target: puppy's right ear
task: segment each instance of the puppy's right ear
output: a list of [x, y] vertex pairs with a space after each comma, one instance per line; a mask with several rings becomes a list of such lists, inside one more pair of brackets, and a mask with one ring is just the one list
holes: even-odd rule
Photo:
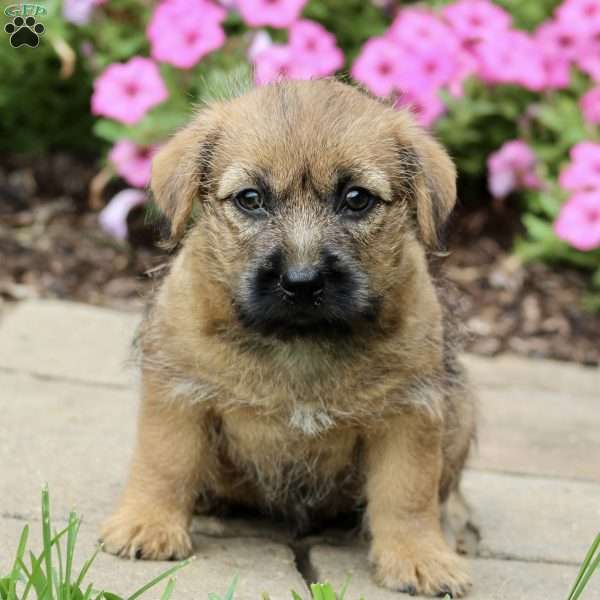
[[177, 243], [185, 233], [195, 200], [200, 199], [207, 193], [207, 184], [210, 174], [211, 164], [218, 138], [218, 128], [213, 110], [207, 109], [198, 113], [190, 124], [174, 136], [157, 154], [153, 160], [150, 186], [155, 203], [163, 214], [168, 224], [170, 243]]

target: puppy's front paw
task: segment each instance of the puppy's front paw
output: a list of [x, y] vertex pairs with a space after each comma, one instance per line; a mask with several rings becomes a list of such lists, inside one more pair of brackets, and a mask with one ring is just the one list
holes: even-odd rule
[[374, 564], [374, 575], [376, 582], [387, 588], [413, 595], [419, 594], [442, 597], [446, 594], [450, 594], [454, 599], [463, 596], [471, 586], [471, 580], [468, 571], [466, 561], [447, 548], [441, 543], [424, 542], [413, 546], [399, 542], [390, 542], [386, 544], [374, 546], [371, 552], [371, 559]]
[[101, 532], [101, 541], [106, 552], [130, 559], [139, 558], [151, 560], [178, 560], [188, 557], [192, 552], [192, 542], [186, 526], [166, 514], [163, 518], [159, 518], [155, 515], [147, 516], [140, 512], [121, 510], [114, 514], [105, 524]]

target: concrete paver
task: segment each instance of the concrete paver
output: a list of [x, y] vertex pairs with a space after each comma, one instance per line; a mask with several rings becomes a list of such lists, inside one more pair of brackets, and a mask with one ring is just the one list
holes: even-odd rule
[[600, 387], [597, 397], [575, 392], [546, 391], [526, 386], [513, 384], [499, 387], [481, 387], [479, 392], [480, 412], [477, 447], [473, 450], [470, 465], [476, 468], [570, 478], [580, 478], [600, 482]]
[[525, 477], [483, 472], [466, 471], [463, 481], [464, 495], [475, 512], [482, 536], [479, 548], [480, 555], [504, 558], [578, 564], [582, 561], [595, 536], [600, 530], [600, 483], [533, 477]]
[[[470, 561], [474, 585], [467, 598], [471, 600], [564, 600], [567, 596], [578, 572], [578, 568], [574, 566], [525, 562], [478, 559]], [[383, 589], [375, 584], [370, 577], [366, 553], [364, 549], [353, 547], [316, 546], [311, 549], [309, 558], [315, 577], [320, 581], [330, 582], [336, 590], [340, 590], [349, 573], [351, 577], [346, 597], [350, 600], [356, 600], [362, 596], [367, 600], [399, 600], [406, 597], [395, 592]], [[598, 598], [600, 594], [600, 577], [591, 580], [581, 600]]]
[[20, 304], [3, 319], [0, 325], [0, 367], [55, 378], [63, 378], [98, 384], [128, 385], [135, 379], [132, 370], [127, 368], [130, 357], [130, 347], [139, 319], [137, 315], [68, 302], [31, 300]]
[[0, 436], [0, 469], [3, 481], [12, 483], [1, 486], [0, 514], [18, 515], [30, 519], [39, 519], [39, 500], [41, 487], [47, 482], [53, 499], [56, 519], [67, 519], [70, 509], [74, 508], [90, 522], [96, 522], [107, 516], [122, 489], [132, 448], [135, 428], [136, 392], [132, 389], [114, 389], [57, 381], [46, 381], [21, 373], [12, 374], [0, 372], [0, 412], [3, 424], [9, 423]]
[[[201, 536], [194, 536], [194, 545], [196, 560], [178, 573], [174, 597], [178, 600], [201, 600], [206, 598], [211, 591], [223, 596], [234, 576], [239, 577], [235, 599], [240, 600], [259, 600], [262, 592], [267, 590], [273, 600], [289, 600], [291, 588], [306, 597], [306, 584], [296, 569], [292, 551], [284, 545], [266, 539], [242, 538], [222, 540]], [[100, 553], [90, 571], [88, 581], [93, 583], [96, 590], [104, 589], [125, 597], [173, 565], [169, 562], [131, 561]], [[10, 519], [0, 519], [0, 573], [5, 572], [12, 566], [12, 560], [24, 521]], [[84, 522], [81, 528], [77, 548], [75, 568], [76, 572], [95, 549], [97, 536], [95, 528]], [[33, 526], [31, 530], [29, 547], [34, 550], [41, 549], [39, 527]], [[159, 597], [165, 584], [163, 583], [141, 598], [155, 599]]]
[[587, 367], [576, 364], [549, 360], [528, 359], [518, 356], [508, 354], [491, 358], [487, 358], [474, 355], [465, 355], [464, 360], [473, 381], [484, 387], [497, 387], [516, 386], [567, 394], [573, 396], [589, 395], [600, 399], [600, 369], [596, 367]]

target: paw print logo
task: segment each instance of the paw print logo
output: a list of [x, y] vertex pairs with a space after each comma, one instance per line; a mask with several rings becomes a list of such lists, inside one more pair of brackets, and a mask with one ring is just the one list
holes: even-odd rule
[[36, 19], [29, 15], [25, 20], [22, 16], [18, 16], [13, 19], [12, 23], [7, 23], [4, 28], [6, 33], [10, 35], [10, 43], [12, 47], [17, 48], [24, 45], [34, 48], [39, 45], [39, 36], [43, 34], [45, 30], [44, 24], [36, 23]]

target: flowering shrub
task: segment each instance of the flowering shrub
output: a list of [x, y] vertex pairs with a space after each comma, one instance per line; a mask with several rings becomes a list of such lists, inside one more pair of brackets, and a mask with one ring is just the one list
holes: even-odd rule
[[[600, 122], [600, 0], [538, 0], [531, 2], [508, 0], [459, 0], [404, 4], [391, 0], [161, 0], [155, 3], [138, 0], [63, 0], [61, 36], [77, 45], [86, 70], [95, 76], [90, 108], [97, 118], [93, 132], [114, 146], [108, 152], [108, 165], [131, 186], [142, 190], [148, 182], [151, 155], [174, 129], [186, 122], [192, 104], [217, 94], [230, 73], [251, 73], [259, 86], [282, 78], [305, 79], [348, 73], [373, 94], [389, 99], [396, 107], [409, 107], [424, 126], [432, 128], [452, 153], [458, 165], [462, 190], [473, 190], [478, 202], [487, 202], [490, 195], [502, 202], [519, 202], [526, 234], [516, 247], [527, 258], [569, 262], [594, 271], [594, 281], [600, 288], [600, 146], [597, 126]], [[103, 223], [122, 238], [127, 229], [112, 225], [107, 215], [126, 215], [112, 206], [103, 216]], [[142, 196], [130, 194], [113, 199], [128, 206], [139, 203]]]

